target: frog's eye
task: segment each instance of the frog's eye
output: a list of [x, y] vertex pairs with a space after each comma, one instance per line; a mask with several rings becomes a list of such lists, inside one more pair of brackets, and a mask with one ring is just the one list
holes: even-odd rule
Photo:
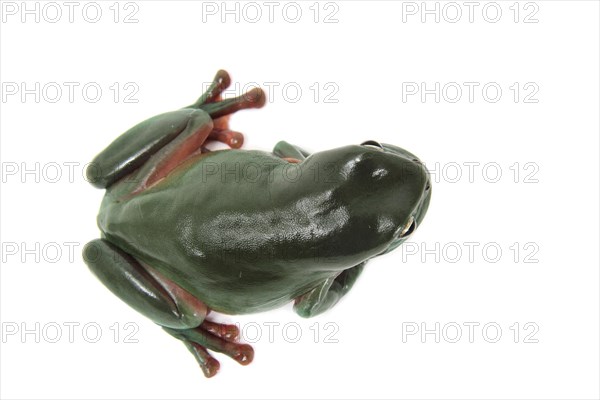
[[401, 228], [398, 236], [399, 238], [403, 238], [408, 236], [413, 233], [416, 229], [416, 223], [415, 218], [411, 216], [405, 225]]
[[365, 146], [371, 148], [381, 151], [385, 151], [384, 150], [381, 144], [375, 141], [371, 140], [370, 140], [362, 143], [361, 142], [361, 146]]

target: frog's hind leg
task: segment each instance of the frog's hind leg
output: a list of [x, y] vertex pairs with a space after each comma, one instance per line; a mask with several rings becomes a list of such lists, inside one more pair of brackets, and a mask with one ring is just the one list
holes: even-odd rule
[[246, 93], [235, 98], [217, 101], [206, 104], [200, 107], [212, 117], [214, 121], [214, 127], [208, 139], [216, 140], [226, 144], [232, 148], [240, 148], [243, 144], [244, 138], [242, 133], [229, 129], [229, 118], [231, 114], [242, 109], [255, 108], [259, 108], [263, 107], [266, 101], [266, 97], [261, 88], [254, 88]]
[[239, 335], [239, 329], [234, 325], [217, 324], [209, 321], [205, 321], [197, 327], [185, 329], [177, 329], [163, 326], [163, 329], [172, 336], [182, 341], [196, 359], [206, 377], [212, 377], [217, 373], [220, 367], [219, 363], [215, 358], [211, 356], [208, 350], [224, 353], [235, 360], [242, 365], [247, 365], [252, 362], [254, 355], [254, 350], [250, 345], [238, 343]]
[[220, 324], [205, 320], [199, 327], [185, 330], [163, 327], [170, 335], [182, 341], [195, 358], [200, 366], [205, 376], [210, 377], [214, 376], [220, 368], [220, 363], [210, 355], [207, 348], [220, 352], [225, 353], [239, 362], [243, 365], [247, 365], [252, 361], [254, 352], [250, 345], [235, 343], [239, 338], [239, 329], [234, 325], [230, 325]]
[[85, 246], [83, 252], [83, 259], [93, 273], [110, 291], [137, 311], [162, 326], [167, 326], [175, 328], [185, 328], [198, 326], [203, 322], [209, 311], [207, 306], [178, 286], [157, 274], [153, 274], [135, 258], [105, 239], [96, 239]]
[[159, 325], [176, 338], [181, 339], [197, 360], [205, 376], [210, 377], [217, 373], [220, 363], [208, 353], [207, 349], [225, 353], [244, 366], [253, 360], [253, 349], [250, 345], [237, 343], [239, 336], [239, 329], [234, 325], [221, 324], [205, 320], [210, 311], [205, 304], [184, 289], [149, 266], [139, 261], [105, 239], [98, 239], [86, 244], [82, 256], [90, 269], [108, 289], [133, 308]]
[[112, 143], [96, 156], [86, 169], [87, 180], [97, 188], [108, 188], [116, 182], [134, 172], [147, 163], [154, 156], [167, 146], [184, 142], [191, 138], [196, 139], [196, 144], [200, 145], [208, 136], [213, 127], [212, 119], [202, 111], [190, 109], [183, 109], [158, 115], [141, 122], [118, 137]]
[[266, 101], [265, 93], [259, 88], [255, 88], [242, 95], [235, 98], [223, 100], [221, 95], [231, 82], [229, 75], [226, 71], [220, 69], [217, 73], [205, 93], [194, 103], [186, 108], [196, 108], [201, 109], [208, 113], [214, 121], [214, 127], [209, 136], [209, 139], [219, 141], [226, 144], [232, 148], [239, 148], [243, 145], [244, 138], [242, 133], [229, 129], [229, 116], [233, 113], [243, 109], [263, 107]]
[[228, 119], [230, 114], [243, 109], [262, 107], [265, 103], [265, 95], [261, 88], [255, 88], [243, 95], [232, 99], [224, 100], [219, 100], [221, 91], [228, 86], [224, 83], [229, 82], [229, 78], [222, 78], [218, 72], [213, 83], [214, 88], [209, 90], [197, 101], [198, 106], [192, 109], [187, 108], [179, 111], [192, 111], [192, 116], [184, 132], [170, 143], [160, 152], [156, 155], [158, 159], [157, 163], [150, 163], [146, 171], [140, 171], [143, 183], [136, 191], [143, 190], [168, 175], [168, 173], [192, 155], [200, 153], [202, 145], [208, 140], [215, 140], [223, 142], [232, 148], [238, 148], [242, 146], [244, 137], [241, 133], [230, 130], [228, 126]]
[[[158, 115], [141, 122], [118, 137], [91, 162], [86, 170], [87, 180], [97, 188], [108, 188], [126, 176], [128, 180], [122, 189], [124, 193], [143, 190], [166, 175], [190, 156], [201, 151], [201, 146], [208, 140], [216, 140], [224, 142], [233, 148], [239, 148], [243, 142], [243, 134], [229, 130], [227, 121], [228, 115], [242, 109], [263, 107], [266, 97], [259, 87], [237, 98], [220, 101], [220, 95], [231, 81], [226, 71], [219, 71], [209, 89], [193, 104], [182, 109]], [[154, 162], [149, 162], [151, 157], [155, 157]]]
[[254, 355], [254, 350], [250, 345], [237, 343], [239, 332], [235, 326], [231, 325], [223, 325], [227, 328], [221, 330], [230, 331], [236, 331], [233, 334], [229, 333], [225, 334], [219, 333], [220, 329], [216, 331], [208, 329], [205, 324], [198, 327], [187, 329], [175, 329], [167, 327], [162, 328], [174, 337], [184, 342], [201, 364], [207, 353], [206, 349], [212, 350], [217, 352], [224, 353], [242, 365], [247, 365], [252, 362]]
[[221, 97], [223, 91], [229, 87], [231, 80], [228, 73], [223, 70], [219, 70], [206, 91], [200, 97], [196, 102], [191, 105], [184, 108], [201, 109], [208, 113], [213, 120], [229, 115], [243, 109], [256, 108], [260, 108], [264, 106], [266, 102], [266, 96], [264, 92], [261, 88], [257, 87], [237, 97], [223, 100]]
[[213, 102], [218, 101], [223, 91], [229, 87], [231, 83], [231, 79], [227, 71], [223, 70], [219, 70], [216, 74], [213, 80], [205, 92], [198, 98], [196, 102], [184, 108], [199, 108], [204, 105]]

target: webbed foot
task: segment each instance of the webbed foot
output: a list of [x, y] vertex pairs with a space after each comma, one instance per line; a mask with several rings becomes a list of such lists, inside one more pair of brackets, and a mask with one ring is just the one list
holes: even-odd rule
[[226, 88], [232, 83], [228, 73], [223, 70], [219, 70], [205, 93], [193, 104], [186, 108], [198, 108], [203, 110], [209, 114], [213, 120], [214, 124], [214, 128], [209, 135], [208, 139], [221, 142], [235, 149], [239, 148], [243, 145], [244, 137], [242, 133], [235, 131], [229, 130], [229, 116], [233, 113], [242, 109], [255, 108], [259, 108], [263, 107], [266, 101], [265, 93], [259, 88], [254, 88], [246, 93], [235, 98], [223, 100], [221, 95]]
[[220, 365], [218, 361], [209, 354], [208, 350], [224, 353], [242, 365], [247, 365], [252, 362], [254, 355], [254, 350], [250, 345], [238, 343], [239, 337], [239, 329], [234, 325], [227, 325], [205, 320], [199, 327], [188, 329], [176, 329], [165, 327], [163, 329], [176, 338], [182, 341], [195, 357], [206, 377], [212, 377], [218, 372]]

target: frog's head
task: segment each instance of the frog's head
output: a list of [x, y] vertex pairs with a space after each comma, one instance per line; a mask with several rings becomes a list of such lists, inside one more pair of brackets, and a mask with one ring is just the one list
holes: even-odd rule
[[[430, 174], [420, 159], [413, 154], [397, 146], [370, 141], [366, 141], [361, 144], [375, 153], [374, 157], [381, 163], [374, 172], [373, 177], [389, 174], [389, 180], [385, 180], [385, 175], [380, 181], [383, 187], [383, 192], [380, 200], [386, 212], [382, 213], [391, 221], [395, 221], [395, 229], [388, 247], [380, 254], [384, 254], [396, 248], [410, 237], [422, 223], [429, 206], [432, 191]], [[372, 185], [378, 185], [375, 180]]]
[[352, 222], [348, 225], [351, 231], [347, 240], [357, 256], [372, 257], [386, 253], [396, 248], [416, 231], [421, 224], [428, 208], [431, 195], [431, 183], [430, 176], [424, 164], [413, 154], [401, 148], [388, 144], [383, 144], [373, 141], [367, 141], [359, 145], [348, 146], [333, 150], [326, 155], [321, 153], [324, 158], [335, 164], [335, 175], [341, 178], [335, 192], [337, 197], [343, 205]]

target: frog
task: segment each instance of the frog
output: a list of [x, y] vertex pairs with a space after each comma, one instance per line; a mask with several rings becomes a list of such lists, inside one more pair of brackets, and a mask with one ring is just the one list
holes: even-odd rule
[[428, 209], [432, 192], [430, 175], [424, 163], [413, 154], [397, 146], [372, 140], [312, 153], [285, 141], [278, 141], [272, 151], [242, 149], [245, 135], [229, 127], [230, 116], [237, 111], [263, 107], [267, 101], [264, 91], [256, 87], [239, 96], [225, 99], [223, 93], [232, 83], [227, 71], [219, 70], [203, 94], [191, 105], [152, 117], [136, 125], [118, 137], [96, 156], [86, 169], [86, 179], [96, 188], [105, 190], [96, 222], [101, 235], [84, 246], [83, 259], [91, 271], [112, 293], [184, 344], [192, 354], [206, 377], [213, 377], [221, 367], [213, 352], [223, 353], [245, 366], [254, 360], [253, 347], [241, 341], [239, 327], [231, 323], [219, 323], [208, 314], [240, 315], [264, 312], [290, 304], [300, 317], [310, 318], [330, 310], [352, 289], [368, 261], [394, 250], [410, 237], [421, 224]]

